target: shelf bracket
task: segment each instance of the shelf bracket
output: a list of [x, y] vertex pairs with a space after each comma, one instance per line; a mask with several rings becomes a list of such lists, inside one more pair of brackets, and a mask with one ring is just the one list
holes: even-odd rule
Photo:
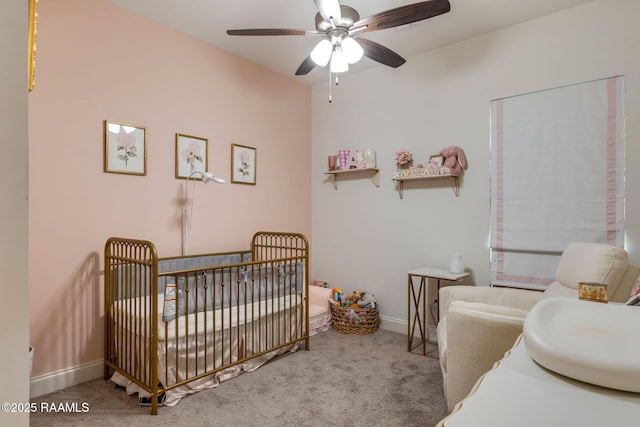
[[379, 188], [379, 174], [377, 170], [373, 171], [370, 171], [370, 179], [373, 184], [378, 188]]
[[396, 187], [396, 191], [398, 191], [400, 199], [403, 199], [403, 185], [404, 181], [400, 180], [394, 179], [394, 182]]
[[459, 197], [460, 193], [459, 177], [457, 176], [451, 176], [450, 179], [452, 180], [450, 180], [453, 191], [456, 197]]
[[330, 183], [334, 188], [336, 191], [337, 189], [337, 182], [336, 175], [334, 174], [326, 174]]

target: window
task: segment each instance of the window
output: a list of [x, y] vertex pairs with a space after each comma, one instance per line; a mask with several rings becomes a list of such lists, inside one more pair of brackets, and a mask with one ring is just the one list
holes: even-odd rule
[[491, 284], [544, 290], [553, 279], [558, 259], [568, 243], [575, 241], [599, 242], [624, 247], [624, 76], [600, 80], [491, 101]]

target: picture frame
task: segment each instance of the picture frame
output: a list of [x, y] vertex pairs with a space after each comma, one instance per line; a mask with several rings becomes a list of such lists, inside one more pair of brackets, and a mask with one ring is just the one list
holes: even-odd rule
[[438, 167], [442, 167], [444, 163], [444, 156], [440, 154], [435, 154], [437, 155], [431, 155], [429, 158], [429, 163], [432, 163], [432, 161], [436, 163]]
[[[194, 172], [199, 171], [204, 173], [208, 171], [208, 139], [180, 133], [176, 133], [175, 176], [176, 179], [188, 179]], [[201, 177], [194, 177], [191, 179], [201, 179]]]
[[104, 172], [145, 176], [147, 172], [147, 164], [146, 127], [143, 127], [125, 123], [106, 120], [104, 122]]
[[256, 185], [256, 175], [257, 153], [256, 148], [237, 144], [231, 144], [231, 182], [241, 184]]

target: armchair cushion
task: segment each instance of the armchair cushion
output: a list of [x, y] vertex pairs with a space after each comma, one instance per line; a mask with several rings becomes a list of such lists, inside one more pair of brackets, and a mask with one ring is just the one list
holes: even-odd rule
[[614, 293], [628, 266], [628, 257], [625, 250], [614, 246], [583, 242], [573, 242], [567, 246], [561, 257], [556, 270], [555, 279], [568, 288], [577, 289], [580, 282], [589, 281], [601, 283], [609, 285], [610, 296]]
[[638, 286], [638, 277], [640, 273], [640, 268], [633, 265], [629, 265], [626, 270], [620, 281], [620, 282], [613, 292], [613, 294], [610, 289], [608, 295], [609, 301], [616, 302], [626, 302], [631, 295], [633, 286]]

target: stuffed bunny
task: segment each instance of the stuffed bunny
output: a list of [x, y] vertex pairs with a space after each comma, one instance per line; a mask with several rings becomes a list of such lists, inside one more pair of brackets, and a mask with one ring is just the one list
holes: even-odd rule
[[467, 167], [467, 163], [465, 154], [462, 148], [458, 146], [450, 146], [442, 149], [440, 153], [444, 156], [443, 168], [449, 168], [444, 170], [443, 169], [443, 173], [450, 173], [454, 175], [460, 175]]

